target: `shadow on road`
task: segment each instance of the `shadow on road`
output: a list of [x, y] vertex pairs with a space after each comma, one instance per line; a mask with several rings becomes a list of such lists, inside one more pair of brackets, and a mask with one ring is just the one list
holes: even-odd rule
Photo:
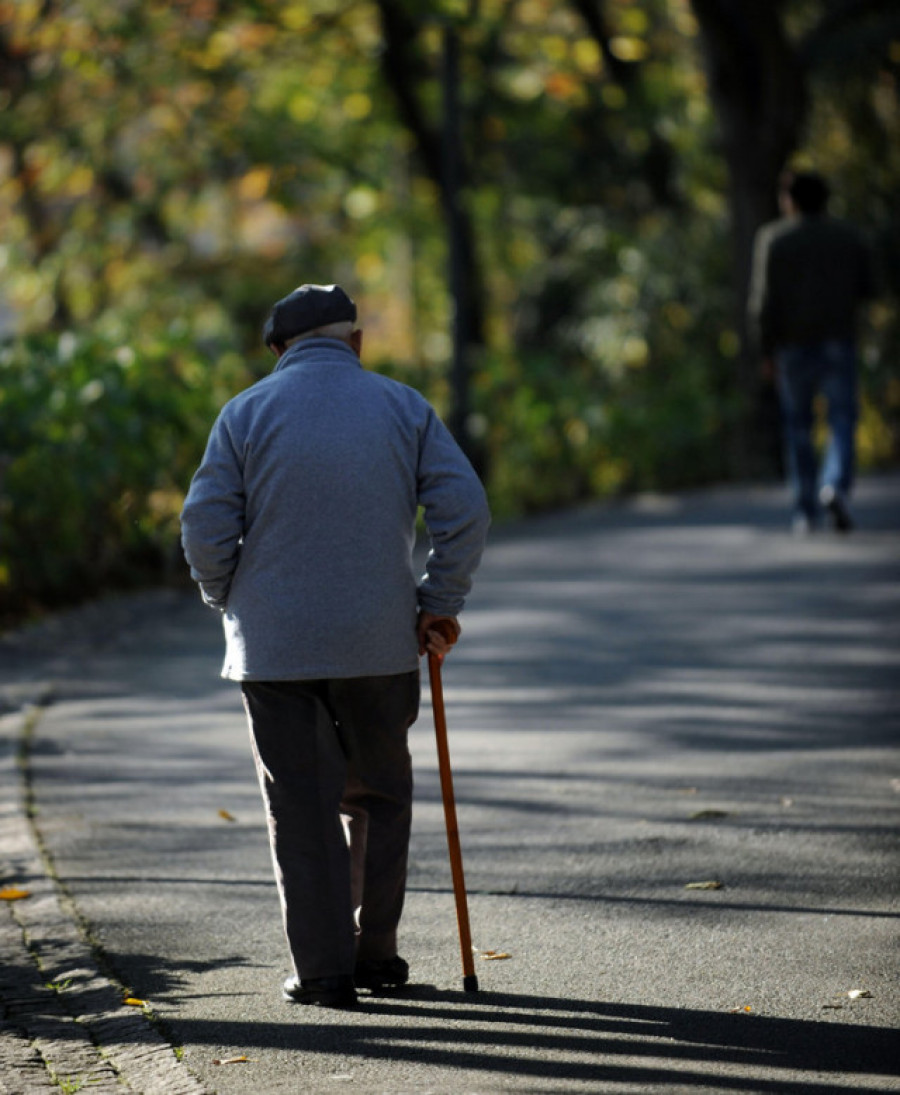
[[[255, 1049], [290, 1048], [303, 1053], [338, 1052], [346, 1059], [379, 1059], [463, 1070], [488, 1076], [504, 1074], [533, 1079], [633, 1083], [639, 1089], [692, 1085], [718, 1091], [777, 1092], [781, 1095], [875, 1091], [880, 1089], [829, 1084], [822, 1074], [892, 1075], [896, 1041], [893, 1032], [871, 1027], [653, 1007], [496, 993], [463, 994], [420, 986], [401, 997], [364, 998], [361, 1012], [337, 1026], [318, 1022], [316, 1013], [301, 1012], [293, 1022], [262, 1023], [187, 1021], [179, 1024], [179, 1032], [191, 1046], [229, 1044], [251, 1053]], [[786, 1082], [777, 1076], [778, 1069], [811, 1073], [810, 1082]], [[728, 1065], [755, 1067], [756, 1079], [727, 1075]], [[759, 1070], [773, 1070], [772, 1079], [762, 1079]]]

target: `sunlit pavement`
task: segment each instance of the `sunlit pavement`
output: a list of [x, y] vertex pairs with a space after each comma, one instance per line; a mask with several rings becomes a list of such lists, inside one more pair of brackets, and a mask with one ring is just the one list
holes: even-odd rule
[[857, 532], [792, 538], [781, 489], [698, 492], [538, 519], [495, 534], [464, 620], [464, 637], [444, 668], [444, 686], [480, 993], [464, 993], [427, 690], [412, 741], [418, 792], [403, 944], [415, 984], [401, 996], [365, 997], [358, 1014], [292, 1007], [279, 999], [287, 966], [262, 817], [237, 687], [217, 679], [222, 649], [218, 621], [192, 592], [161, 591], [92, 606], [0, 644], [2, 721], [0, 885], [30, 894], [0, 903], [0, 1092], [58, 1090], [193, 1092], [867, 1092], [898, 1091], [896, 1029], [900, 1015], [896, 974], [900, 564], [900, 475], [866, 479], [856, 496]]

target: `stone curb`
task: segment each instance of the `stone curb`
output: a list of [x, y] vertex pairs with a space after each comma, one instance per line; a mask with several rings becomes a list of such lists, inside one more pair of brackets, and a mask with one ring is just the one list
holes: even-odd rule
[[38, 724], [42, 708], [52, 701], [52, 684], [31, 666], [22, 679], [0, 681], [0, 885], [27, 890], [30, 896], [16, 901], [0, 900], [0, 1095], [27, 1095], [85, 1088], [100, 1095], [126, 1090], [147, 1095], [209, 1095], [209, 1090], [196, 1080], [152, 1022], [151, 1012], [123, 1003], [124, 993], [102, 970], [73, 903], [52, 877], [52, 868], [45, 862], [28, 814], [27, 781], [20, 750], [30, 728]]

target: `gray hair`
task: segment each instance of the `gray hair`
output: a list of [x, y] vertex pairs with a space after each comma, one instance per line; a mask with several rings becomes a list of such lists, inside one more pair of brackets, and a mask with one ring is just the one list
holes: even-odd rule
[[348, 341], [355, 328], [354, 322], [347, 320], [333, 323], [304, 332], [285, 341], [285, 347], [289, 347], [300, 341], [316, 337], [322, 337], [338, 339], [342, 341]]

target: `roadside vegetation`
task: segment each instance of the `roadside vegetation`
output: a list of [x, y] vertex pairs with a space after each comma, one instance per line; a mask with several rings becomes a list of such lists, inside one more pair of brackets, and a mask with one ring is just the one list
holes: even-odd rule
[[[498, 519], [627, 492], [779, 476], [775, 394], [761, 383], [745, 326], [744, 301], [753, 231], [775, 213], [775, 183], [785, 165], [814, 167], [834, 183], [834, 212], [858, 222], [876, 247], [884, 291], [863, 334], [862, 466], [895, 463], [900, 447], [900, 332], [895, 301], [900, 279], [900, 17], [895, 4], [767, 0], [740, 6], [725, 0], [485, 0], [475, 3], [404, 0], [193, 0], [132, 2], [20, 0], [0, 3], [0, 304], [7, 335], [0, 346], [0, 623], [126, 585], [182, 577], [177, 517], [213, 417], [224, 401], [272, 367], [258, 334], [270, 303], [303, 281], [340, 282], [357, 298], [366, 331], [365, 362], [419, 388], [448, 416], [484, 478]], [[460, 367], [454, 368], [454, 318], [465, 335]], [[455, 304], [448, 287], [452, 239], [459, 290]], [[446, 148], [456, 148], [457, 189], [447, 171]]]

